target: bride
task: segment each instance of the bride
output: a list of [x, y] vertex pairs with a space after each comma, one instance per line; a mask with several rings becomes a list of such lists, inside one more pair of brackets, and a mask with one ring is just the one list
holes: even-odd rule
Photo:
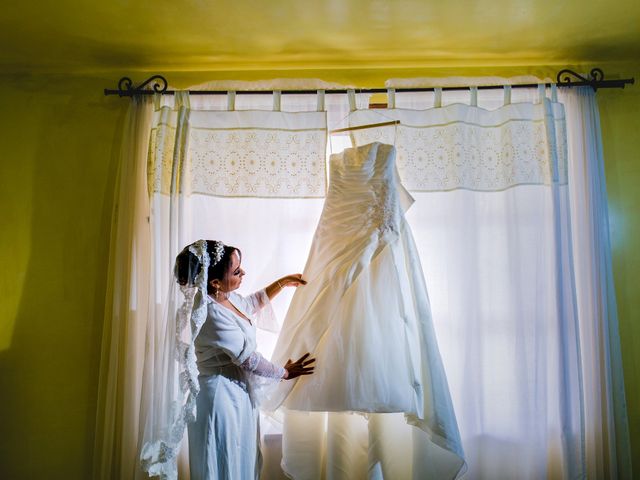
[[180, 285], [195, 285], [199, 274], [206, 275], [207, 294], [207, 311], [206, 318], [194, 343], [197, 362], [199, 389], [196, 399], [196, 419], [188, 427], [190, 476], [192, 480], [239, 479], [258, 479], [260, 472], [261, 458], [259, 446], [259, 419], [254, 392], [257, 376], [277, 380], [290, 380], [313, 373], [315, 359], [306, 353], [293, 363], [290, 359], [281, 367], [266, 360], [256, 349], [256, 327], [265, 315], [272, 315], [270, 300], [285, 287], [306, 284], [299, 273], [282, 277], [254, 294], [244, 297], [235, 292], [241, 284], [245, 273], [241, 265], [241, 252], [237, 248], [225, 245], [220, 241], [201, 240], [186, 247], [176, 258], [175, 276]]

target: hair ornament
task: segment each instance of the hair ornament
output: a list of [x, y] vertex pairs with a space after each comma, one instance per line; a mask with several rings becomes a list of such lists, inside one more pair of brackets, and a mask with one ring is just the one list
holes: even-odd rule
[[224, 255], [224, 251], [225, 247], [224, 243], [217, 241], [213, 241], [213, 250], [210, 254], [210, 259], [211, 261], [210, 266], [212, 267], [216, 265], [216, 264], [220, 262]]

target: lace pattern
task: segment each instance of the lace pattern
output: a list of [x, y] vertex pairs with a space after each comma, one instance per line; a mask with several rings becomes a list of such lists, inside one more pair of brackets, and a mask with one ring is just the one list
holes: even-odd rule
[[283, 379], [285, 375], [286, 371], [283, 367], [280, 367], [268, 361], [259, 352], [255, 351], [239, 366], [257, 375], [263, 377], [277, 379]]
[[325, 189], [325, 163], [324, 158], [325, 130], [276, 132], [267, 130], [232, 131], [214, 131], [194, 129], [191, 133], [190, 143], [191, 153], [191, 175], [193, 179], [192, 193], [221, 196], [288, 197], [323, 197]]
[[[185, 173], [189, 178], [188, 185], [189, 193], [217, 196], [283, 198], [319, 198], [324, 196], [326, 188], [325, 157], [326, 147], [326, 114], [322, 112], [278, 112], [256, 111], [216, 112], [192, 111], [189, 118], [187, 147], [182, 160], [186, 166]], [[166, 106], [156, 113], [157, 120], [151, 133], [148, 155], [148, 182], [150, 193], [169, 194], [176, 151], [176, 115]]]
[[169, 407], [170, 421], [166, 430], [151, 441], [144, 444], [141, 453], [142, 468], [152, 476], [158, 476], [163, 480], [177, 480], [177, 457], [187, 424], [195, 420], [196, 408], [196, 397], [200, 389], [199, 385], [194, 342], [207, 316], [207, 273], [209, 265], [209, 257], [206, 240], [199, 240], [188, 248], [195, 255], [203, 266], [196, 277], [194, 287], [182, 286], [180, 289], [185, 299], [177, 312], [175, 339], [175, 353], [178, 366], [179, 392]]
[[[397, 166], [404, 185], [409, 191], [424, 192], [464, 189], [480, 191], [499, 191], [518, 185], [546, 185], [567, 183], [567, 142], [564, 110], [561, 104], [549, 102], [547, 111], [542, 104], [522, 107], [524, 118], [511, 118], [499, 111], [489, 111], [473, 107], [466, 107], [472, 120], [449, 122], [443, 112], [447, 107], [428, 111], [388, 110], [384, 115], [401, 120], [402, 124], [395, 127], [372, 128], [353, 131], [352, 138], [355, 146], [365, 145], [376, 141], [395, 145], [397, 149]], [[374, 123], [375, 119], [369, 111], [364, 110], [352, 113], [351, 123], [356, 124]], [[459, 104], [450, 107], [463, 108]], [[442, 117], [436, 117], [439, 112]]]

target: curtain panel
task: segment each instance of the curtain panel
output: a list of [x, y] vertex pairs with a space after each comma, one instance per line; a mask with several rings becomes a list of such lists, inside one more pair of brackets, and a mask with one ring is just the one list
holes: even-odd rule
[[137, 441], [142, 385], [141, 377], [145, 352], [145, 333], [148, 323], [154, 320], [152, 296], [151, 258], [149, 253], [152, 237], [149, 225], [150, 205], [146, 182], [146, 167], [153, 105], [149, 98], [134, 98], [131, 103], [123, 125], [123, 135], [111, 227], [109, 263], [101, 354], [93, 470], [93, 478], [100, 479], [134, 478], [138, 468]]
[[[181, 442], [188, 420], [195, 417], [195, 397], [198, 391], [197, 370], [192, 343], [197, 332], [194, 326], [177, 322], [177, 313], [184, 300], [167, 268], [181, 249], [199, 238], [222, 239], [229, 244], [225, 229], [247, 221], [254, 229], [256, 208], [251, 213], [239, 211], [237, 204], [225, 204], [224, 199], [246, 199], [249, 203], [275, 200], [278, 205], [290, 211], [301, 208], [295, 205], [302, 199], [321, 201], [326, 187], [325, 159], [327, 126], [325, 111], [286, 112], [275, 110], [241, 110], [231, 111], [209, 110], [212, 105], [200, 103], [200, 109], [193, 109], [186, 91], [176, 95], [173, 106], [162, 105], [153, 113], [150, 137], [149, 160], [147, 165], [151, 204], [150, 226], [153, 232], [150, 247], [152, 253], [155, 319], [147, 325], [138, 443], [144, 472], [164, 478], [178, 478], [178, 458], [181, 454]], [[285, 220], [278, 218], [283, 231], [296, 230]], [[253, 231], [255, 241], [264, 244], [264, 234]], [[263, 207], [261, 213], [266, 221], [275, 215]], [[179, 358], [171, 358], [170, 353], [180, 351]], [[182, 478], [188, 475], [183, 467]], [[244, 250], [244, 242], [237, 244]]]
[[492, 110], [479, 107], [473, 91], [469, 103], [453, 103], [435, 108], [415, 109], [361, 110], [350, 117], [352, 125], [380, 122], [380, 115], [402, 122], [397, 126], [352, 131], [352, 140], [359, 145], [376, 140], [379, 134], [387, 143], [395, 143], [398, 151], [397, 163], [401, 178], [416, 200], [407, 215], [417, 238], [433, 308], [433, 316], [469, 465], [468, 478], [579, 478], [584, 476], [584, 405], [582, 399], [582, 376], [573, 261], [570, 249], [570, 216], [567, 185], [565, 116], [563, 106], [546, 98], [543, 90], [535, 101], [504, 104]]

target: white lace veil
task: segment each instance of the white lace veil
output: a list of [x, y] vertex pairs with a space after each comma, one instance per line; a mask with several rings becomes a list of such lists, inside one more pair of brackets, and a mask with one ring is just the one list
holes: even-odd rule
[[163, 480], [177, 480], [177, 459], [187, 423], [195, 421], [196, 409], [196, 398], [199, 388], [194, 342], [207, 316], [207, 299], [208, 269], [212, 260], [214, 264], [221, 260], [224, 250], [223, 242], [213, 241], [211, 254], [207, 251], [208, 241], [198, 240], [184, 249], [178, 257], [174, 271], [177, 282], [173, 280], [161, 325], [155, 324], [153, 335], [147, 335], [147, 349], [153, 350], [145, 362], [143, 382], [147, 385], [150, 395], [142, 400], [148, 402], [147, 417], [141, 420], [142, 429], [140, 447], [140, 457], [142, 468], [151, 476], [158, 476]]

